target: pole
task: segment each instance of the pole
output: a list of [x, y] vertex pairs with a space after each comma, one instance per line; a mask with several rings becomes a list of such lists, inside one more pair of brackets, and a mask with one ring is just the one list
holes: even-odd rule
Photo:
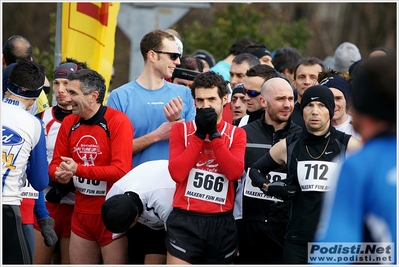
[[[62, 3], [58, 2], [60, 3], [57, 3], [56, 24], [56, 32], [55, 41], [54, 60], [54, 69], [61, 63], [62, 59], [61, 47], [62, 41]], [[52, 94], [52, 106], [57, 105], [54, 94]]]

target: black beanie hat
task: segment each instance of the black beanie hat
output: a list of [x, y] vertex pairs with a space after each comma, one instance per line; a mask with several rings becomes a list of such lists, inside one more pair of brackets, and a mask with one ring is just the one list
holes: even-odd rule
[[110, 231], [114, 233], [122, 233], [128, 230], [138, 214], [138, 209], [136, 205], [134, 200], [129, 196], [125, 194], [119, 194], [113, 196], [105, 201], [102, 206], [101, 212], [104, 225]]
[[231, 97], [232, 96], [237, 93], [241, 93], [245, 95], [246, 93], [244, 87], [244, 83], [239, 83], [241, 84], [237, 84], [234, 88], [232, 92], [232, 93]]
[[301, 114], [303, 114], [303, 110], [306, 105], [313, 101], [317, 101], [321, 102], [326, 106], [329, 111], [330, 117], [331, 120], [334, 115], [334, 109], [335, 107], [334, 96], [330, 89], [328, 87], [321, 85], [316, 85], [308, 88], [304, 93], [301, 102]]

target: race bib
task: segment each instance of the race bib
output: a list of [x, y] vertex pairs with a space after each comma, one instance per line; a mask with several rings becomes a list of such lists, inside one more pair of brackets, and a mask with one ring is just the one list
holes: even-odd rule
[[228, 180], [224, 175], [217, 173], [210, 172], [203, 170], [193, 168], [189, 173], [188, 182], [185, 194], [186, 197], [190, 197], [220, 204], [225, 204], [226, 200], [227, 193], [228, 187]]
[[[282, 202], [284, 201], [280, 199], [273, 196], [265, 195], [259, 188], [252, 185], [252, 181], [250, 177], [249, 176], [249, 172], [249, 168], [245, 179], [244, 190], [244, 195], [248, 197], [262, 199], [271, 201], [276, 202]], [[270, 172], [266, 175], [266, 179], [270, 182], [269, 183], [285, 180], [287, 175], [285, 174], [287, 173], [275, 172]]]
[[26, 178], [24, 186], [21, 189], [21, 197], [25, 198], [38, 199], [38, 191], [35, 190], [31, 185], [27, 179]]
[[323, 161], [299, 161], [297, 165], [297, 169], [298, 181], [300, 185], [302, 191], [313, 191], [326, 192], [330, 190], [332, 179], [334, 177], [336, 177], [337, 163], [333, 162]]
[[77, 190], [83, 194], [87, 195], [96, 196], [104, 196], [106, 195], [107, 181], [90, 180], [86, 178], [82, 178], [80, 177], [74, 176], [74, 185]]

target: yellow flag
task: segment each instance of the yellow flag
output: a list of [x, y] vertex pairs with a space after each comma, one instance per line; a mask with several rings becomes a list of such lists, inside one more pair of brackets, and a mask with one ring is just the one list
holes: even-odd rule
[[64, 2], [62, 5], [62, 43], [61, 47], [62, 61], [69, 57], [73, 58], [79, 61], [86, 62], [90, 68], [97, 71], [104, 77], [108, 91], [114, 59], [115, 35], [118, 14], [120, 6], [120, 2], [111, 2], [107, 3], [101, 2]]

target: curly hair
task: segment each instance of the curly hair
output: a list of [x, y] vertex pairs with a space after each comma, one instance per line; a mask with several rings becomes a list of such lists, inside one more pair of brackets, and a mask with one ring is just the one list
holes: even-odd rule
[[208, 88], [210, 89], [216, 87], [218, 88], [218, 94], [220, 98], [222, 98], [229, 93], [228, 86], [228, 82], [224, 80], [223, 76], [222, 76], [218, 74], [213, 71], [208, 71], [199, 74], [196, 76], [191, 86], [190, 87], [193, 98], [195, 99], [195, 89], [198, 88]]

